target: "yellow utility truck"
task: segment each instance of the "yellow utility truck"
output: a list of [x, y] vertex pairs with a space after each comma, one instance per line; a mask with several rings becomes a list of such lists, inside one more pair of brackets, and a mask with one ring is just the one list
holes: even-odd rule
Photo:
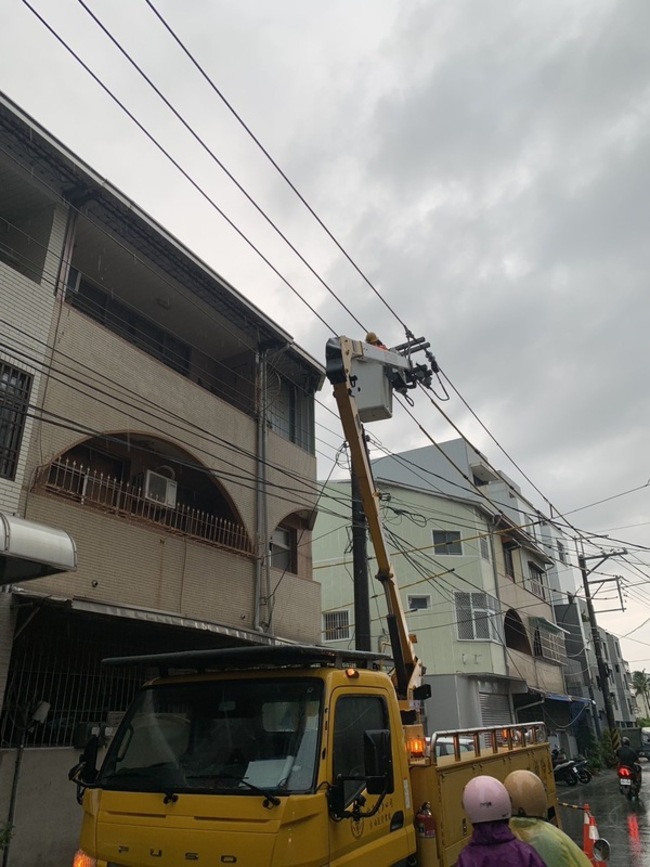
[[404, 392], [431, 377], [430, 367], [413, 364], [412, 353], [425, 345], [421, 341], [390, 351], [342, 337], [328, 342], [327, 365], [350, 452], [387, 602], [391, 654], [283, 644], [195, 651], [107, 660], [108, 665], [146, 664], [158, 674], [143, 686], [116, 732], [100, 769], [96, 769], [97, 741], [90, 742], [79, 765], [71, 771], [83, 809], [81, 840], [73, 867], [180, 867], [185, 864], [249, 867], [453, 867], [472, 830], [460, 804], [464, 785], [475, 775], [488, 773], [502, 779], [513, 769], [528, 768], [540, 775], [547, 785], [550, 812], [555, 813], [555, 788], [548, 745], [542, 724], [426, 734], [422, 719], [430, 688], [422, 682], [423, 669], [410, 636], [387, 551], [363, 430], [363, 421], [390, 416], [393, 390]]

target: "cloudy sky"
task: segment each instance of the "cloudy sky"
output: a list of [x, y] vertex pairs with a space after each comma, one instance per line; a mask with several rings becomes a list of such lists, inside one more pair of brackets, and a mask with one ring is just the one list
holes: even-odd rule
[[[620, 636], [635, 630], [622, 644], [633, 669], [650, 664], [650, 575], [649, 347], [650, 196], [650, 5], [644, 0], [492, 0], [150, 0], [158, 12], [357, 264], [358, 272], [311, 216], [144, 0], [83, 1], [301, 253], [333, 294], [299, 261], [100, 29], [79, 0], [28, 0], [55, 33], [50, 32], [23, 0], [0, 0], [0, 88], [24, 110], [148, 212], [295, 336], [296, 341], [322, 362], [325, 341], [332, 332], [357, 336], [370, 327], [391, 345], [404, 340], [404, 325], [428, 339], [443, 371], [483, 424], [550, 502], [584, 534], [608, 534], [603, 550], [629, 548], [627, 560], [609, 559], [601, 571], [626, 578], [627, 612], [602, 614], [599, 622]], [[279, 270], [296, 292], [274, 274], [56, 39], [56, 32]], [[453, 392], [444, 409], [469, 440], [541, 505], [541, 500]], [[394, 452], [427, 443], [413, 422], [400, 412], [371, 433]], [[336, 419], [324, 411], [318, 431], [321, 477], [327, 476], [340, 437]], [[457, 435], [421, 395], [414, 411], [422, 425], [440, 441]], [[297, 296], [317, 310], [325, 325]]]

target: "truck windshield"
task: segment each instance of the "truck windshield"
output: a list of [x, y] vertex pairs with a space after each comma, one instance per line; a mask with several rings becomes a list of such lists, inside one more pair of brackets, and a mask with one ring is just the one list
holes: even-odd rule
[[314, 787], [321, 724], [322, 684], [318, 679], [298, 679], [201, 681], [156, 685], [143, 689], [128, 712], [110, 747], [96, 784], [103, 788], [128, 791], [193, 792], [221, 794], [226, 792], [254, 796], [255, 789], [278, 794], [310, 791]]

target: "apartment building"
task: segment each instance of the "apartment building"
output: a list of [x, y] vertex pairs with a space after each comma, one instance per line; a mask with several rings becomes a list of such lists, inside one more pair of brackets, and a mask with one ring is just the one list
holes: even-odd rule
[[[219, 645], [316, 641], [320, 636], [320, 584], [313, 580], [310, 543], [315, 511], [314, 396], [323, 381], [323, 369], [267, 316], [10, 101], [0, 97], [0, 510], [12, 520], [27, 520], [74, 543], [77, 569], [6, 584], [0, 594], [0, 764], [0, 826], [8, 809], [15, 749], [25, 744], [11, 865], [69, 863], [77, 829], [66, 811], [77, 811], [64, 774], [91, 729], [109, 735], [146, 671], [102, 669], [103, 657]], [[50, 706], [46, 722], [32, 727], [29, 715], [41, 700]], [[42, 831], [21, 820], [26, 811], [43, 817]]]
[[[373, 471], [381, 498], [386, 532], [410, 629], [417, 637], [416, 651], [424, 663], [435, 699], [428, 701], [428, 726], [430, 730], [546, 719], [550, 728], [568, 725], [575, 705], [564, 684], [566, 630], [556, 624], [546, 574], [555, 561], [539, 531], [541, 517], [506, 476], [493, 470], [487, 461], [464, 440], [459, 439], [374, 460]], [[315, 572], [323, 588], [323, 642], [349, 646], [354, 644], [352, 565], [349, 541], [349, 483], [336, 481], [328, 486], [330, 501], [316, 521], [314, 545]], [[388, 649], [381, 587], [371, 586], [371, 618], [373, 647]]]
[[[593, 631], [584, 594], [582, 578], [574, 545], [567, 546], [565, 539], [557, 538], [557, 529], [550, 523], [547, 527], [549, 548], [559, 550], [555, 566], [549, 573], [549, 583], [557, 622], [567, 631], [566, 640], [567, 659], [566, 674], [567, 690], [571, 695], [582, 697], [590, 702], [590, 712], [577, 719], [573, 727], [578, 734], [578, 750], [583, 751], [591, 735], [598, 737], [608, 726], [605, 709], [604, 688], [609, 693], [615, 721], [619, 728], [634, 727], [637, 711], [629, 665], [622, 656], [619, 640], [605, 629], [598, 627], [598, 635], [607, 678], [606, 685], [601, 683], [595, 652]], [[592, 575], [591, 582], [597, 584], [597, 577]]]

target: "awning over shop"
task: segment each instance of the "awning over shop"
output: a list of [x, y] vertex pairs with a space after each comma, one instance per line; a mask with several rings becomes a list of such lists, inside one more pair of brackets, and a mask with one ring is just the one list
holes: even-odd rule
[[537, 690], [533, 688], [529, 688], [529, 693], [532, 695], [536, 695], [545, 700], [558, 701], [569, 703], [580, 703], [589, 705], [592, 703], [590, 699], [586, 698], [573, 696], [566, 694], [561, 694], [550, 692], [545, 692]]
[[18, 517], [0, 513], [0, 585], [16, 583], [63, 572], [72, 571], [77, 568], [77, 555], [75, 543], [71, 536], [64, 531], [22, 519]]
[[534, 625], [544, 629], [554, 634], [562, 635], [566, 635], [570, 634], [569, 631], [560, 627], [556, 624], [544, 617], [538, 616], [530, 618], [531, 623]]
[[13, 589], [13, 604], [18, 607], [33, 605], [65, 609], [82, 614], [89, 614], [107, 618], [126, 619], [163, 626], [167, 626], [210, 633], [250, 644], [265, 645], [295, 645], [293, 641], [235, 626], [186, 616], [172, 612], [122, 604], [104, 603], [92, 600], [66, 597], [32, 590], [27, 588], [18, 587]]
[[290, 643], [283, 641], [272, 636], [220, 623], [192, 618], [171, 612], [124, 605], [107, 604], [88, 600], [72, 599], [65, 602], [69, 607], [76, 611], [95, 614], [103, 616], [132, 619], [157, 624], [199, 630], [205, 632], [210, 632], [249, 643], [271, 645]]
[[[534, 687], [528, 687], [528, 695], [536, 698], [542, 701], [557, 701], [569, 703], [574, 703], [590, 705], [593, 703], [590, 699], [566, 694], [562, 694], [541, 690]], [[515, 699], [522, 698], [518, 694]]]

